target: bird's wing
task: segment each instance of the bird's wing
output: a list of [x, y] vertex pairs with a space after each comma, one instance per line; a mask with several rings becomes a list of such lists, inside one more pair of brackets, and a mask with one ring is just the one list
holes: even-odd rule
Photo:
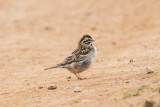
[[81, 53], [83, 52], [78, 49], [76, 49], [76, 50], [72, 52], [72, 54], [65, 59], [64, 62], [63, 61], [60, 65], [59, 63], [60, 66], [64, 66], [68, 64], [71, 64], [73, 62], [78, 62], [83, 60], [86, 56], [86, 55]]
[[72, 54], [67, 57], [62, 63], [56, 65], [56, 66], [51, 67], [44, 69], [46, 70], [54, 68], [66, 68], [66, 65], [71, 64], [73, 62], [78, 62], [83, 60], [86, 55], [83, 54], [83, 53], [80, 49], [76, 49], [76, 50], [72, 52]]

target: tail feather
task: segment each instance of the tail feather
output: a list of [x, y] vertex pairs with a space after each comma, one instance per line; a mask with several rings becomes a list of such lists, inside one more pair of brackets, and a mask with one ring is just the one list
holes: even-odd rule
[[52, 66], [54, 67], [50, 67], [43, 70], [46, 70], [55, 68], [59, 68], [56, 66]]
[[44, 69], [45, 70], [56, 68], [64, 68], [66, 67], [61, 64], [58, 64], [58, 65]]

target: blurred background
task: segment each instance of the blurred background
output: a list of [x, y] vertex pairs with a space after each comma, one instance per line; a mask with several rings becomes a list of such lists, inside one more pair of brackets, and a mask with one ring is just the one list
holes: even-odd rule
[[[127, 46], [127, 43], [131, 44], [136, 41], [138, 41], [141, 37], [145, 37], [150, 36], [159, 35], [160, 31], [160, 13], [160, 2], [157, 0], [140, 0], [142, 1], [134, 0], [112, 0], [114, 1], [106, 0], [89, 0], [85, 1], [81, 0], [70, 0], [66, 2], [65, 0], [26, 0], [28, 1], [20, 0], [13, 1], [11, 0], [0, 0], [0, 40], [1, 51], [8, 51], [8, 59], [12, 56], [17, 57], [18, 53], [16, 52], [21, 52], [26, 51], [23, 57], [27, 57], [26, 54], [32, 57], [39, 57], [37, 49], [45, 53], [41, 54], [41, 55], [53, 57], [53, 53], [57, 56], [60, 51], [64, 55], [76, 48], [79, 40], [84, 34], [90, 34], [96, 41], [97, 47], [101, 50], [99, 53], [101, 57], [105, 53], [111, 53], [121, 47]], [[108, 45], [115, 45], [117, 42], [117, 46], [109, 48]], [[44, 52], [49, 50], [49, 53]], [[124, 41], [126, 44], [122, 44]], [[115, 48], [114, 50], [111, 48]], [[55, 53], [58, 52], [58, 54]]]
[[[98, 51], [97, 59], [92, 69], [86, 74], [88, 77], [105, 75], [117, 73], [117, 77], [119, 79], [121, 71], [128, 71], [133, 70], [127, 62], [131, 59], [135, 60], [143, 66], [149, 66], [150, 66], [156, 70], [160, 69], [158, 62], [160, 58], [159, 50], [160, 46], [160, 0], [67, 0], [69, 1], [63, 0], [0, 0], [0, 75], [1, 87], [1, 92], [15, 92], [17, 86], [20, 91], [25, 88], [23, 83], [30, 78], [31, 79], [29, 83], [33, 84], [32, 88], [38, 87], [36, 85], [50, 84], [52, 80], [51, 78], [57, 78], [57, 81], [64, 80], [65, 76], [71, 74], [62, 70], [56, 69], [55, 72], [50, 72], [44, 73], [43, 69], [54, 65], [62, 61], [78, 46], [78, 42], [84, 34], [90, 34], [95, 41], [94, 45], [97, 47]], [[3, 104], [7, 106], [5, 102], [9, 99], [12, 102], [7, 105], [12, 104], [25, 96], [25, 95], [18, 96], [17, 94], [16, 100], [12, 100], [8, 97], [3, 100]], [[130, 86], [136, 87], [142, 83], [132, 80], [136, 86], [132, 85]], [[112, 86], [110, 88], [114, 90], [113, 93], [117, 92], [119, 97], [122, 93], [115, 89], [115, 91]], [[143, 68], [136, 68], [136, 71], [142, 71], [137, 73], [139, 74], [143, 73]], [[11, 84], [14, 84], [15, 86], [6, 90]], [[126, 79], [130, 75], [133, 73], [126, 73]], [[31, 99], [28, 99], [28, 103], [32, 105]], [[35, 82], [39, 80], [43, 81], [43, 83], [39, 82]], [[108, 98], [111, 96], [109, 95], [103, 96]], [[124, 88], [119, 83], [119, 87]], [[93, 73], [88, 73], [92, 71], [96, 71]], [[44, 101], [42, 105], [48, 102]], [[106, 104], [105, 100], [102, 104]], [[54, 75], [54, 74], [59, 75], [59, 77]], [[113, 82], [116, 79], [112, 78]], [[17, 79], [16, 83], [13, 81]], [[57, 102], [56, 105], [61, 104]], [[93, 104], [89, 102], [88, 105]], [[103, 79], [98, 81], [104, 81]], [[94, 101], [97, 101], [95, 97]], [[25, 103], [19, 103], [22, 105]], [[108, 103], [112, 104], [108, 101]]]

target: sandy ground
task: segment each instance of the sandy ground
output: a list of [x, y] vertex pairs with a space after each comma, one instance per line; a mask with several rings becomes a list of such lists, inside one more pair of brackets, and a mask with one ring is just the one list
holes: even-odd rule
[[[159, 92], [160, 82], [160, 0], [67, 0], [0, 0], [0, 106], [5, 107], [36, 107], [70, 106], [98, 107], [143, 107], [146, 101], [154, 102], [156, 104], [160, 103], [160, 96]], [[77, 46], [79, 39], [85, 34], [90, 34], [95, 41], [94, 45], [98, 48], [98, 55], [95, 62], [91, 68], [81, 74], [82, 77], [88, 78], [84, 80], [79, 80], [71, 73], [64, 69], [54, 69], [46, 71], [42, 69], [52, 66], [64, 60]], [[150, 74], [147, 74], [145, 67], [151, 67], [155, 72]], [[74, 93], [74, 87], [78, 87], [82, 88], [82, 92]], [[57, 85], [57, 89], [53, 90], [46, 89], [53, 84]], [[71, 75], [71, 79], [65, 79]]]

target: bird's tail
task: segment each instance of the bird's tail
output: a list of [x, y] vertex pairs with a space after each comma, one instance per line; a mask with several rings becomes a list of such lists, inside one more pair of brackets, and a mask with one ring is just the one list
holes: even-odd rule
[[45, 70], [47, 70], [55, 68], [64, 68], [66, 67], [60, 64], [58, 64], [58, 65], [44, 69]]
[[54, 67], [50, 67], [43, 70], [46, 70], [55, 68], [59, 68], [56, 66], [52, 66]]

